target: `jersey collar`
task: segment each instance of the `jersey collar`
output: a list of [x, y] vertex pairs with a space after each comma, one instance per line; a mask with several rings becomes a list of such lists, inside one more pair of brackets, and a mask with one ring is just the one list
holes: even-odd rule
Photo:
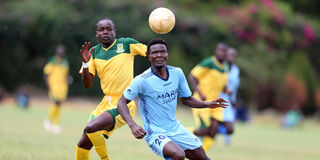
[[151, 67], [151, 72], [159, 78], [165, 81], [167, 81], [168, 80], [170, 75], [168, 69], [167, 65], [166, 68], [167, 74], [167, 78], [165, 79], [156, 74], [153, 70], [151, 66], [150, 69]]
[[113, 43], [107, 48], [105, 48], [101, 45], [104, 50], [107, 51], [116, 43], [117, 39], [115, 39]]
[[224, 69], [224, 65], [217, 60], [215, 56], [212, 56], [212, 58], [213, 62], [217, 65], [215, 66], [219, 67], [220, 69]]

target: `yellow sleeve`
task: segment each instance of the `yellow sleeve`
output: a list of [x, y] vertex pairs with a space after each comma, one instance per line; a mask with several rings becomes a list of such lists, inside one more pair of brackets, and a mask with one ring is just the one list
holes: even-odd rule
[[[89, 72], [93, 75], [95, 76], [96, 69], [93, 58], [92, 59], [92, 55], [89, 61]], [[81, 66], [81, 68], [79, 72], [81, 75], [83, 71], [83, 66]]]
[[147, 46], [141, 43], [136, 43], [138, 44], [130, 44], [130, 51], [133, 56], [140, 55], [145, 57], [146, 56]]
[[52, 71], [53, 67], [52, 63], [47, 63], [44, 67], [43, 71], [45, 75], [49, 75]]
[[192, 69], [191, 73], [195, 78], [199, 79], [203, 77], [209, 72], [209, 68], [199, 66], [198, 64], [197, 66]]

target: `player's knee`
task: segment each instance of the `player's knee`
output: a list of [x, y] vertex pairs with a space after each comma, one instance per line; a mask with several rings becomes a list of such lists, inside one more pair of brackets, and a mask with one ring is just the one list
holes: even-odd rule
[[60, 101], [55, 101], [54, 103], [59, 107], [61, 103]]
[[90, 150], [92, 147], [93, 146], [91, 142], [84, 140], [80, 140], [77, 144], [77, 146], [83, 149]]
[[184, 160], [185, 158], [185, 152], [183, 150], [179, 150], [177, 151], [176, 151], [173, 153], [171, 158], [174, 160]]
[[98, 131], [98, 129], [94, 124], [90, 123], [88, 123], [85, 128], [85, 130], [84, 128], [85, 133], [92, 133]]
[[210, 160], [210, 158], [204, 153], [200, 155], [195, 159], [204, 160]]
[[234, 130], [233, 128], [227, 128], [227, 134], [233, 134]]
[[229, 122], [226, 126], [226, 130], [227, 134], [233, 134], [234, 130], [234, 128], [232, 124], [230, 123]]
[[218, 129], [216, 128], [211, 128], [208, 130], [208, 134], [207, 135], [212, 138], [214, 138], [218, 131]]

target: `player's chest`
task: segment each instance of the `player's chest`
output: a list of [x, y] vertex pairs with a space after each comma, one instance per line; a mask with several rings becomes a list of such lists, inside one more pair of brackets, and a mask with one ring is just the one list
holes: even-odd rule
[[127, 44], [123, 43], [118, 43], [114, 45], [110, 48], [109, 49], [101, 48], [97, 51], [96, 52], [94, 56], [95, 59], [108, 60], [109, 60], [120, 54], [125, 53], [129, 54], [130, 53], [129, 46]]
[[173, 102], [176, 102], [178, 95], [178, 83], [174, 81], [170, 80], [166, 81], [160, 81], [156, 83], [153, 83], [150, 85], [147, 86], [150, 87], [146, 93], [148, 96], [152, 97], [153, 100], [159, 102], [157, 103], [166, 104]]

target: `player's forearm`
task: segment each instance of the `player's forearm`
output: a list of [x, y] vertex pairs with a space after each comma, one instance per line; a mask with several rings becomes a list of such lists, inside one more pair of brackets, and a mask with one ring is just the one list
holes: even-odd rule
[[183, 104], [192, 108], [205, 108], [209, 107], [208, 102], [202, 101], [199, 100], [192, 96], [191, 97], [183, 98], [181, 98]]
[[93, 80], [94, 76], [89, 72], [88, 68], [83, 68], [82, 77], [82, 82], [86, 89], [87, 88], [91, 88], [93, 83]]

